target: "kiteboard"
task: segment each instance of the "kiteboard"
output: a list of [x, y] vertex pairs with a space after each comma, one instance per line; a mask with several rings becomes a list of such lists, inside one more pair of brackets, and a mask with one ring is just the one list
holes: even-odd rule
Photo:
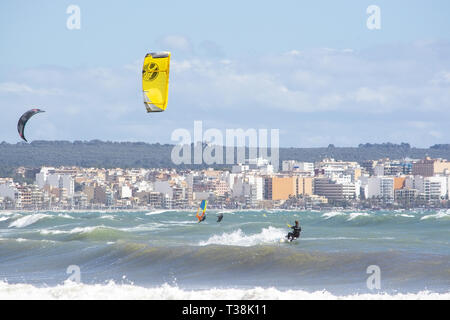
[[298, 244], [299, 242], [299, 238], [296, 238], [293, 240], [292, 241], [287, 239], [288, 238], [281, 238], [279, 242], [281, 243], [285, 243]]

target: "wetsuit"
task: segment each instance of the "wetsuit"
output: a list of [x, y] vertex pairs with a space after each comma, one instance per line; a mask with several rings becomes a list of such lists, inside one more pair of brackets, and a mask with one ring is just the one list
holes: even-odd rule
[[292, 226], [293, 231], [288, 233], [287, 238], [291, 240], [291, 241], [295, 239], [300, 237], [301, 227], [299, 226]]

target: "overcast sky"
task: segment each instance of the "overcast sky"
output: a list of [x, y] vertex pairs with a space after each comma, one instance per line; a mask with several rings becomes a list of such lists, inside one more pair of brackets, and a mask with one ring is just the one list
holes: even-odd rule
[[[184, 128], [193, 131], [193, 120], [202, 120], [204, 128], [280, 129], [280, 146], [311, 147], [332, 144], [339, 146], [356, 146], [360, 143], [407, 142], [419, 148], [450, 141], [450, 1], [383, 1], [379, 0], [307, 1], [179, 1], [22, 1], [2, 0], [0, 7], [0, 140], [14, 143], [20, 141], [16, 128], [18, 117], [33, 106], [44, 109], [47, 113], [37, 115], [28, 125], [26, 135], [30, 140], [84, 140], [135, 141], [173, 143], [170, 139], [173, 129]], [[172, 54], [168, 108], [164, 113], [147, 114], [143, 103], [140, 78], [143, 59], [146, 52], [169, 50]], [[365, 24], [369, 16], [365, 11], [369, 5], [377, 5], [381, 10], [381, 30], [369, 30]], [[80, 30], [69, 30], [66, 25], [70, 15], [65, 11], [72, 3], [80, 8]]]

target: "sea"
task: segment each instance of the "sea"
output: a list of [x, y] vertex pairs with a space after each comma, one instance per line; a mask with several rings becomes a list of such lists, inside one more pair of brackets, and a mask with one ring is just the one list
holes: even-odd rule
[[[374, 211], [345, 210], [327, 211], [271, 210], [208, 210], [206, 220], [198, 224], [195, 210], [87, 211], [0, 211], [0, 299], [168, 299], [222, 300], [234, 299], [257, 300], [360, 299], [450, 299], [450, 210]], [[295, 220], [299, 220], [302, 230], [300, 238], [292, 243], [284, 240]], [[223, 212], [223, 220], [217, 223], [217, 216]]]

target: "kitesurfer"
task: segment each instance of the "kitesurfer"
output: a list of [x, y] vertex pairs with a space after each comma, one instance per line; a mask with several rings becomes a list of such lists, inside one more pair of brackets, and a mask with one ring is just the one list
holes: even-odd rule
[[217, 222], [221, 222], [221, 221], [223, 218], [223, 213], [219, 213], [219, 215], [217, 217]]
[[[206, 214], [207, 200], [202, 200], [202, 201], [197, 211], [196, 217], [197, 217], [199, 223], [205, 220], [206, 218]], [[200, 212], [201, 210], [202, 214], [200, 216]]]
[[291, 232], [289, 232], [287, 236], [286, 236], [288, 240], [292, 241], [300, 237], [301, 228], [299, 224], [299, 221], [296, 220], [294, 226], [289, 226], [294, 230]]

